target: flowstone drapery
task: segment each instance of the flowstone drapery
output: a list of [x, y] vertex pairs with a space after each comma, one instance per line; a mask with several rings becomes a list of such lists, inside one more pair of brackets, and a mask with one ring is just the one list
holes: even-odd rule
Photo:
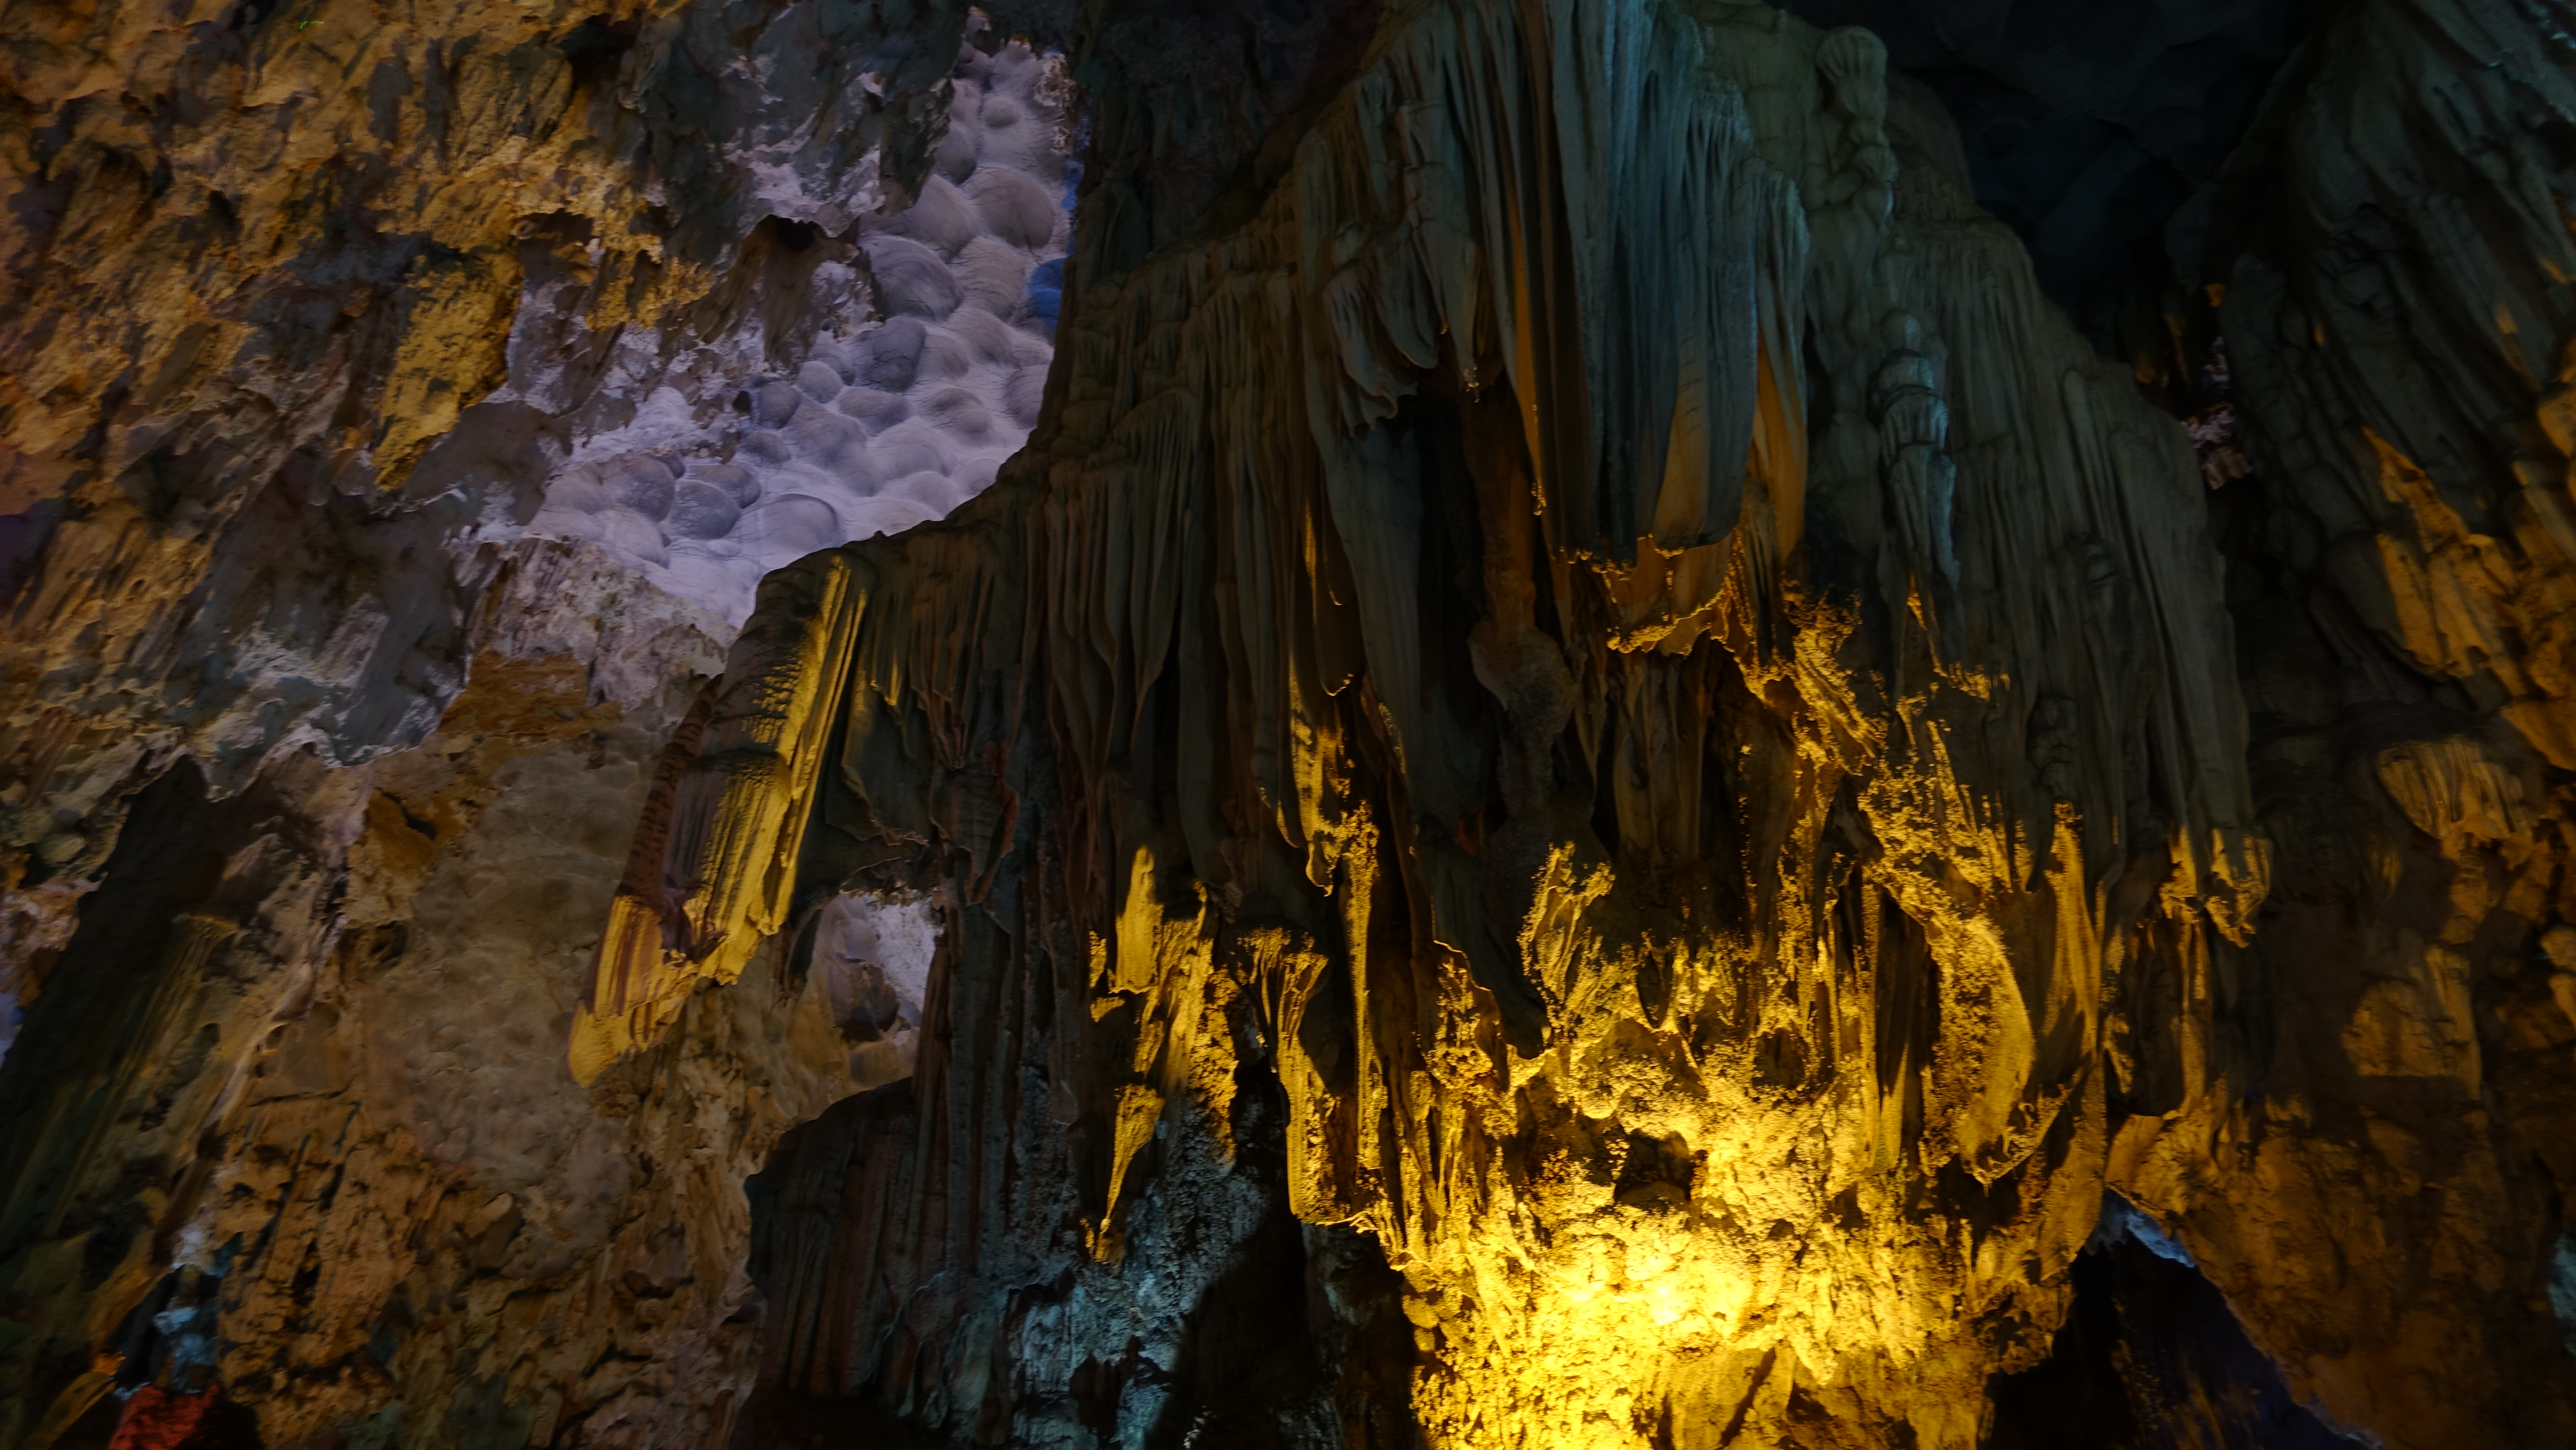
[[871, 1214], [877, 1258], [838, 1269], [891, 1286], [839, 1304], [834, 1353], [785, 1367], [796, 1389], [857, 1389], [991, 1433], [1021, 1401], [1074, 1395], [1073, 1372], [1021, 1344], [1031, 1286], [1135, 1253], [1229, 1157], [1246, 1079], [1274, 1074], [1283, 1098], [1288, 1204], [1306, 1223], [1362, 1226], [1403, 1276], [1418, 1355], [1413, 1411], [1435, 1444], [1717, 1444], [1814, 1422], [1849, 1443], [1975, 1444], [1987, 1376], [2043, 1354], [2102, 1199], [2110, 1094], [2143, 1076], [2203, 1090], [2212, 954], [2244, 940], [2265, 885], [2251, 818], [2228, 630], [2188, 442], [2044, 305], [2017, 243], [1970, 204], [1937, 118], [1895, 117], [1876, 39], [1732, 8], [1561, 4], [1408, 9], [1306, 134], [1282, 180], [1239, 229], [1119, 266], [1113, 213], [1085, 221], [1048, 419], [996, 488], [946, 525], [811, 558], [771, 579], [668, 808], [668, 841], [630, 872], [573, 1055], [596, 1072], [844, 885], [897, 881], [937, 893], [949, 922], [930, 1015], [946, 1045], [865, 1141], [917, 1167]]
[[2576, 1444], [2576, 671], [2571, 662], [2576, 45], [2561, 0], [1788, 0], [1812, 25], [1732, 0], [416, 0], [75, 0], [0, 22], [0, 1444], [87, 1450], [207, 1425], [281, 1450], [999, 1444], [1058, 1447], [2262, 1445], [2267, 1450]]

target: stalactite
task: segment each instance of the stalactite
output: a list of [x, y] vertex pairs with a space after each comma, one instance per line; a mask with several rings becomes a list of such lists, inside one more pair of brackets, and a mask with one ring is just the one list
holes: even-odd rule
[[1735, 0], [526, 4], [79, 0], [0, 23], [0, 996], [0, 1174], [0, 1443], [80, 1450], [194, 1433], [283, 1447], [968, 1445], [1569, 1446], [2559, 1445], [2576, 1427], [2576, 718], [2568, 715], [2575, 56], [2557, 0], [2106, 0], [2089, 8], [1907, 0]]
[[[2016, 247], [1915, 139], [1891, 132], [1878, 42], [1751, 13], [1456, 3], [1409, 12], [1303, 138], [1279, 187], [1241, 229], [1113, 271], [1086, 233], [1060, 338], [1070, 359], [1030, 452], [952, 524], [812, 558], [773, 579], [728, 672], [728, 698], [841, 716], [798, 750], [700, 752], [677, 809], [708, 811], [703, 847], [676, 833], [665, 877], [696, 883], [685, 907], [621, 903], [593, 1010], [628, 1015], [739, 966], [663, 944], [767, 932], [868, 857], [901, 846], [952, 895], [951, 994], [1050, 976], [1071, 1050], [983, 1041], [920, 1079], [914, 1152], [954, 1159], [1008, 1131], [1017, 1167], [946, 1184], [1003, 1216], [983, 1232], [1067, 1251], [1045, 1215], [1016, 1216], [1014, 1181], [1080, 1181], [1084, 1276], [1113, 1275], [1145, 1199], [1184, 1192], [1147, 1165], [1226, 1155], [1232, 1043], [1248, 1040], [1285, 1088], [1288, 1204], [1308, 1222], [1362, 1225], [1404, 1276], [1419, 1355], [1413, 1409], [1435, 1444], [1700, 1443], [1817, 1414], [1922, 1444], [1973, 1445], [1988, 1373], [2039, 1356], [2102, 1194], [2114, 1002], [2137, 954], [2241, 943], [2264, 890], [2233, 684], [2192, 664], [2230, 652], [2189, 444], [2054, 317]], [[1011, 1272], [949, 1240], [942, 1329], [908, 1370], [845, 1356], [840, 1374], [918, 1412], [924, 1383], [988, 1386], [945, 1416], [961, 1429], [1019, 1398], [1070, 1395], [1069, 1367], [1001, 1348]], [[1026, 1074], [1047, 1085], [1046, 1142], [956, 1115]], [[2205, 1091], [2206, 981], [2192, 980], [2167, 1026], [2185, 1094]], [[919, 1300], [857, 1313], [855, 1343], [877, 1343]], [[803, 839], [766, 844], [781, 810], [811, 819]]]

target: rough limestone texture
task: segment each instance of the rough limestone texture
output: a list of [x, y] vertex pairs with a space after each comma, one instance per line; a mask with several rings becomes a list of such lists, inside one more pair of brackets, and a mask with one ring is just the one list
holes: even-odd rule
[[[96, 4], [7, 18], [0, 454], [0, 988], [25, 1010], [0, 1066], [0, 1444], [101, 1447], [196, 1407], [277, 1447], [961, 1445], [1907, 1447], [2176, 1441], [2437, 1448], [2576, 1440], [2576, 941], [2570, 240], [2576, 41], [2541, 0], [2353, 0], [2310, 28], [2196, 207], [2164, 227], [2174, 351], [2234, 388], [2226, 436], [2197, 439], [2138, 387], [2173, 360], [2099, 353], [2050, 303], [1933, 88], [1895, 72], [1877, 38], [1723, 0], [1433, 0], [968, 11], [934, 4]], [[2288, 9], [2138, 2], [2055, 23], [2288, 43]], [[2047, 48], [2000, 21], [1951, 45], [2021, 75]], [[2039, 1386], [2066, 1365], [2126, 1389], [2049, 1418]]]
[[2114, 1180], [2173, 1224], [2302, 1397], [2389, 1445], [2540, 1444], [2569, 1440], [2576, 1286], [2566, 1233], [2576, 1175], [2576, 888], [2568, 874], [2576, 833], [2576, 528], [2567, 381], [2576, 328], [2576, 256], [2566, 226], [2576, 53], [2562, 16], [2519, 5], [2356, 4], [2317, 38], [2230, 168], [2209, 253], [2188, 259], [2224, 291], [2221, 313], [2256, 445], [2257, 478], [2221, 493], [2262, 834], [2273, 843], [2273, 895], [2249, 951], [2220, 958], [2207, 1085], [2158, 1087], [2114, 1149]]
[[558, 1046], [588, 976], [598, 921], [624, 867], [634, 820], [693, 673], [714, 668], [713, 620], [651, 590], [589, 547], [543, 542], [522, 550], [474, 659], [474, 679], [420, 746], [341, 771], [300, 754], [241, 794], [212, 802], [186, 763], [135, 798], [115, 859], [9, 1059], [10, 1317], [39, 1331], [13, 1344], [10, 1443], [84, 1443], [80, 1423], [119, 1404], [107, 1394], [187, 1363], [170, 1305], [199, 1305], [206, 1366], [227, 1396], [254, 1409], [270, 1445], [370, 1434], [376, 1443], [545, 1443], [569, 1425], [596, 1443], [698, 1445], [721, 1433], [733, 1396], [694, 1388], [738, 1380], [752, 1363], [740, 1180], [763, 1163], [778, 1132], [858, 1086], [822, 994], [754, 990], [709, 997], [654, 1058], [583, 1090], [562, 1068]]
[[[929, 947], [919, 904], [859, 902], [827, 971], [774, 992], [711, 996], [659, 1053], [585, 1087], [560, 1057], [656, 765], [748, 609], [747, 570], [867, 532], [865, 507], [724, 568], [671, 575], [661, 532], [676, 510], [709, 548], [724, 544], [676, 480], [643, 533], [543, 525], [610, 461], [673, 457], [718, 470], [752, 422], [736, 399], [895, 323], [865, 250], [924, 196], [986, 172], [976, 280], [1008, 287], [939, 313], [924, 412], [947, 508], [1015, 438], [1053, 309], [1042, 258], [1062, 239], [1062, 72], [955, 9], [894, 16], [795, 4], [747, 18], [706, 6], [281, 6], [59, 6], [7, 20], [0, 411], [7, 687], [0, 697], [0, 987], [11, 1028], [0, 1091], [0, 1444], [104, 1445], [119, 1418], [211, 1386], [275, 1444], [705, 1444], [724, 1435], [757, 1356], [744, 1184], [786, 1127], [908, 1068]], [[839, 451], [853, 498], [873, 487], [887, 451], [864, 437]], [[860, 933], [878, 913], [900, 950]]]
[[[1209, 1345], [1144, 1305], [1128, 1355], [1071, 1362], [1038, 1309], [1173, 1275], [1166, 1214], [1207, 1207], [1201, 1177], [1251, 1142], [1246, 1076], [1279, 1084], [1287, 1201], [1301, 1220], [1362, 1227], [1405, 1280], [1417, 1432], [1434, 1445], [1977, 1444], [1989, 1378], [2043, 1357], [2110, 1187], [2210, 1275], [2316, 1416], [2388, 1444], [2546, 1443], [2569, 1432], [2569, 1364], [2548, 1308], [2570, 1026], [2550, 951], [2574, 940], [2553, 810], [2565, 472], [2537, 381], [2492, 398], [2457, 378], [2540, 378], [2557, 363], [2558, 186], [2546, 149], [2570, 62], [2557, 31], [2508, 6], [2360, 5], [2326, 30], [2249, 145], [2245, 205], [2306, 206], [2288, 225], [2249, 212], [2227, 306], [2266, 477], [2213, 512], [2189, 442], [2043, 302], [2018, 243], [1969, 203], [1954, 141], [1862, 30], [1822, 32], [1758, 8], [1560, 4], [1395, 11], [1239, 225], [1121, 241], [1123, 193], [1095, 196], [1078, 237], [1058, 402], [999, 487], [945, 526], [808, 560], [768, 582], [700, 752], [674, 780], [660, 894], [621, 896], [575, 1065], [656, 1041], [679, 1004], [828, 892], [902, 869], [952, 902], [945, 1059], [792, 1167], [846, 1159], [834, 1292], [796, 1313], [782, 1388], [843, 1395], [962, 1440], [1144, 1444], [1195, 1422], [1179, 1369]], [[2238, 319], [2292, 296], [2314, 321], [2295, 360]], [[2463, 158], [2439, 187], [2398, 120], [2422, 115]], [[2267, 573], [2308, 519], [2316, 563]], [[2520, 435], [2535, 452], [2481, 460], [2465, 440]], [[2298, 711], [2345, 732], [2285, 742]]]

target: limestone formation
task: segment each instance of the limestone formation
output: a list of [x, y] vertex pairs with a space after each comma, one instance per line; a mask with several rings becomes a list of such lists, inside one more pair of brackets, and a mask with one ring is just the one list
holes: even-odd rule
[[[902, 1003], [881, 1023], [859, 959], [839, 962], [831, 993], [710, 1002], [648, 1068], [583, 1089], [559, 1052], [656, 758], [749, 606], [739, 571], [869, 531], [865, 505], [781, 544], [722, 521], [763, 486], [731, 403], [766, 374], [831, 358], [816, 337], [883, 330], [864, 237], [901, 221], [931, 175], [930, 132], [1002, 138], [942, 160], [944, 175], [1055, 176], [1065, 162], [1061, 70], [951, 13], [905, 31], [793, 6], [751, 30], [687, 8], [594, 16], [466, 5], [381, 15], [238, 4], [51, 12], [9, 21], [14, 196], [6, 440], [10, 458], [6, 990], [14, 1039], [0, 1077], [0, 1442], [100, 1444], [141, 1389], [217, 1392], [255, 1410], [267, 1439], [460, 1444], [482, 1435], [698, 1445], [721, 1435], [754, 1359], [741, 1187], [782, 1129], [898, 1068], [909, 1048]], [[973, 396], [943, 419], [941, 511], [1026, 427], [1020, 364], [1045, 357], [1050, 289], [1023, 285], [1063, 229], [1058, 196], [986, 181], [983, 279], [1009, 284], [946, 320], [963, 365], [922, 378]], [[872, 488], [886, 451], [862, 434], [833, 485]], [[960, 124], [943, 116], [999, 70], [994, 98]], [[669, 547], [700, 550], [697, 572], [667, 569]]]
[[[2354, 0], [2347, 6], [1861, 7], [1895, 39], [1732, 0], [1356, 0], [1233, 7], [867, 4], [138, 8], [104, 1], [6, 22], [13, 196], [0, 420], [9, 492], [3, 988], [26, 1007], [0, 1075], [0, 1440], [51, 1448], [249, 1432], [266, 1446], [1853, 1447], [2560, 1444], [2576, 1437], [2576, 671], [2574, 27], [2541, 0]], [[2049, 104], [2170, 123], [2047, 202], [1958, 65], [2036, 86], [2052, 53], [2135, 89]], [[2158, 263], [2078, 266], [2083, 237], [2157, 238]]]

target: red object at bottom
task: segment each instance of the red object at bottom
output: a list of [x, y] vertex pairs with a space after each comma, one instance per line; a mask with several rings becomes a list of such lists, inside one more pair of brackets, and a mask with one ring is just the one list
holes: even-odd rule
[[165, 1390], [157, 1384], [145, 1384], [127, 1400], [107, 1450], [258, 1450], [261, 1445], [254, 1418], [246, 1408], [226, 1401], [218, 1389], [192, 1394]]

